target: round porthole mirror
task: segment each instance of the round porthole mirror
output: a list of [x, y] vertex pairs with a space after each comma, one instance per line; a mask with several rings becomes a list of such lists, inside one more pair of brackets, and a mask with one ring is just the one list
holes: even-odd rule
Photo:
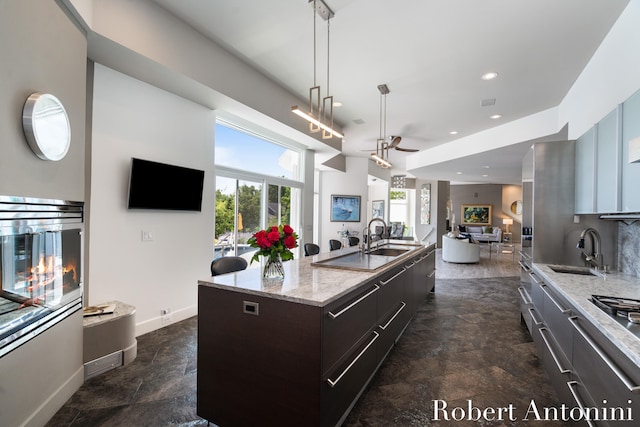
[[519, 215], [523, 214], [522, 213], [522, 201], [518, 201], [515, 201], [512, 203], [510, 208], [512, 213]]
[[27, 98], [23, 110], [23, 129], [28, 143], [33, 152], [41, 159], [46, 160], [58, 161], [65, 157], [69, 149], [71, 136], [69, 120], [65, 110], [61, 102], [55, 96], [48, 94], [34, 93]]

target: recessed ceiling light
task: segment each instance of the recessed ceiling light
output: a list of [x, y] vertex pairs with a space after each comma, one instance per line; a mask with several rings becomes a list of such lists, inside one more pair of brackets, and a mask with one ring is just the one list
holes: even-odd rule
[[483, 168], [489, 169], [491, 167], [488, 165], [484, 165]]
[[450, 131], [449, 134], [454, 135], [458, 134], [458, 131], [453, 130], [455, 131]]
[[490, 175], [484, 174], [483, 173], [482, 177], [487, 177]]
[[456, 174], [460, 175], [463, 173], [461, 172], [456, 172]]
[[490, 116], [490, 119], [498, 119], [502, 117], [503, 116], [499, 114], [495, 114], [495, 115]]
[[341, 107], [343, 105], [342, 102], [336, 101], [334, 103], [333, 101], [333, 106], [336, 107]]
[[488, 72], [484, 74], [480, 77], [484, 80], [490, 80], [495, 79], [498, 75], [498, 73], [496, 72]]

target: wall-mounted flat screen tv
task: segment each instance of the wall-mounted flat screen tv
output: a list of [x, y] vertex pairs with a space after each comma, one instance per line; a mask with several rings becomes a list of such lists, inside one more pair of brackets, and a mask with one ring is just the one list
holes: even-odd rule
[[201, 211], [204, 177], [204, 171], [173, 165], [135, 158], [132, 159], [129, 184], [128, 209], [174, 210], [191, 211]]

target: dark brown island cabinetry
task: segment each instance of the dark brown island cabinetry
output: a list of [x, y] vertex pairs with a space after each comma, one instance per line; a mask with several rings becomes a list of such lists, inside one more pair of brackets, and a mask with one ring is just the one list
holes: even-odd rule
[[[269, 425], [286, 426], [331, 426], [340, 425], [412, 318], [415, 311], [434, 287], [435, 247], [418, 249], [377, 273], [340, 296], [324, 304], [312, 304], [239, 289], [200, 282], [198, 294], [198, 341], [197, 414], [221, 427]], [[327, 270], [315, 268], [317, 275]]]
[[[531, 283], [530, 302], [521, 306], [532, 318], [532, 337], [541, 357], [544, 367], [561, 402], [569, 410], [573, 409], [577, 419], [564, 420], [569, 425], [575, 425], [596, 427], [638, 426], [640, 422], [640, 367], [622, 352], [617, 344], [604, 333], [602, 327], [560, 288], [546, 278], [541, 270], [535, 268], [530, 272]], [[589, 300], [582, 304], [592, 304]]]

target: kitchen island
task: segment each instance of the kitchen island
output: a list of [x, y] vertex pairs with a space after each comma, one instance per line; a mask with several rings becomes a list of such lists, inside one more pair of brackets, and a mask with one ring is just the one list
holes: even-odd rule
[[640, 413], [640, 324], [630, 323], [626, 318], [604, 310], [593, 302], [593, 296], [613, 297], [602, 301], [614, 301], [618, 298], [640, 300], [640, 278], [617, 273], [595, 274], [586, 268], [533, 263], [532, 267], [530, 300], [525, 305], [533, 319], [532, 337], [541, 355], [541, 359], [560, 400], [570, 408], [582, 408], [592, 418], [585, 424], [593, 426], [636, 426]]
[[[285, 262], [285, 280], [278, 282], [261, 280], [261, 269], [256, 268], [200, 280], [198, 290], [198, 339], [197, 412], [199, 416], [221, 426], [289, 425], [294, 426], [332, 426], [341, 424], [410, 321], [419, 305], [433, 289], [435, 282], [435, 245], [426, 246], [389, 241], [379, 255], [358, 254], [357, 248], [339, 250]], [[353, 260], [345, 266], [345, 259]]]

